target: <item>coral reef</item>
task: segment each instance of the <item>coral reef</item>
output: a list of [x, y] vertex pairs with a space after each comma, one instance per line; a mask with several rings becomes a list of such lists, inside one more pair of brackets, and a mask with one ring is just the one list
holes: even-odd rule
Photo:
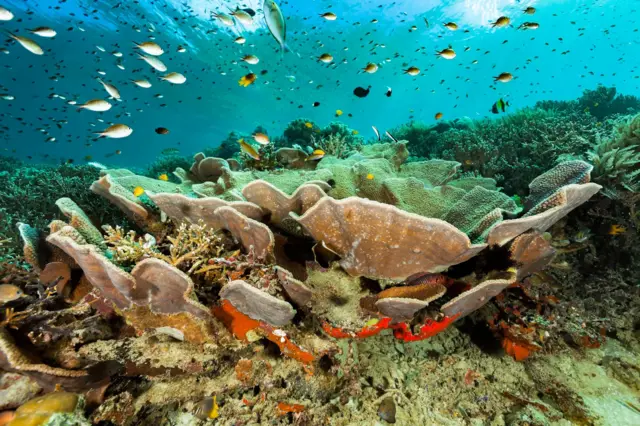
[[[125, 425], [169, 422], [173, 424], [238, 423], [337, 424], [446, 424], [457, 416], [469, 423], [516, 424], [525, 417], [538, 423], [599, 421], [609, 415], [599, 402], [608, 385], [616, 394], [605, 403], [630, 411], [637, 386], [637, 357], [617, 341], [637, 349], [637, 320], [627, 313], [639, 307], [636, 261], [640, 257], [637, 230], [638, 118], [620, 119], [616, 135], [601, 134], [589, 113], [580, 115], [573, 106], [545, 104], [494, 120], [444, 122], [430, 128], [412, 123], [394, 132], [401, 142], [366, 144], [344, 125], [333, 123], [323, 130], [303, 119], [290, 124], [282, 140], [273, 137], [262, 165], [240, 156], [196, 154], [191, 162], [169, 155], [140, 176], [126, 169], [86, 170], [76, 194], [48, 186], [37, 191], [57, 191], [56, 212], [23, 216], [11, 257], [32, 266], [0, 262], [0, 370], [5, 371], [16, 421], [33, 415], [79, 424], [106, 422]], [[583, 97], [599, 98], [612, 112], [628, 102], [600, 89]], [[325, 157], [310, 164], [305, 146], [324, 149]], [[97, 221], [94, 210], [107, 202], [112, 206]], [[25, 208], [11, 203], [3, 211], [11, 216]], [[21, 168], [2, 172], [10, 176], [27, 173]], [[28, 403], [41, 387], [48, 394]], [[173, 175], [172, 180], [156, 179], [159, 172]], [[607, 385], [584, 378], [588, 376], [611, 381]], [[593, 165], [583, 161], [588, 147]]]

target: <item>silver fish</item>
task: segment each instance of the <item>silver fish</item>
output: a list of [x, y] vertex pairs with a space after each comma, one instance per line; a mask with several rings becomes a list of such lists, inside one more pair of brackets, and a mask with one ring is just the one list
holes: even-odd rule
[[274, 0], [264, 0], [263, 7], [266, 25], [274, 38], [279, 44], [283, 53], [286, 49], [290, 50], [286, 44], [286, 23], [282, 13], [279, 7]]

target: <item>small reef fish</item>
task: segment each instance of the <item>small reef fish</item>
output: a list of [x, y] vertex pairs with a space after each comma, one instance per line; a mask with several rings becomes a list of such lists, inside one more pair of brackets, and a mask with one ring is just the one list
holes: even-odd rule
[[496, 77], [494, 77], [494, 82], [497, 81], [499, 81], [503, 83], [507, 83], [511, 81], [513, 78], [512, 74], [507, 72], [504, 72], [502, 73]]
[[332, 62], [334, 58], [333, 57], [333, 56], [327, 53], [323, 53], [318, 59], [320, 61], [327, 64]]
[[110, 110], [112, 106], [109, 102], [101, 99], [95, 99], [89, 101], [82, 105], [78, 105], [78, 110], [85, 109], [96, 112], [104, 112]]
[[169, 129], [163, 127], [159, 127], [155, 129], [155, 131], [157, 134], [164, 135], [168, 134], [170, 132]]
[[335, 116], [337, 117], [341, 117], [339, 116], [343, 115], [343, 111], [338, 109], [337, 111], [336, 109]]
[[217, 403], [217, 397], [213, 395], [213, 397], [205, 399], [199, 403], [197, 405], [194, 411], [194, 415], [200, 419], [203, 420], [215, 419], [219, 417], [219, 407]]
[[414, 66], [411, 67], [405, 70], [404, 71], [405, 74], [408, 74], [412, 76], [416, 76], [420, 74], [420, 69]]
[[164, 155], [172, 155], [177, 154], [179, 153], [179, 149], [171, 147], [170, 148], [166, 148], [161, 151], [161, 154]]
[[525, 22], [519, 26], [518, 29], [527, 30], [534, 30], [539, 28], [539, 24], [534, 22]]
[[319, 149], [315, 149], [309, 156], [305, 161], [314, 161], [322, 159], [325, 155], [325, 153], [323, 150]]
[[170, 72], [172, 73], [169, 73], [164, 76], [158, 77], [162, 80], [167, 81], [173, 84], [184, 84], [186, 81], [186, 77], [183, 75], [179, 73], [175, 72]]
[[251, 65], [255, 65], [259, 63], [259, 59], [257, 56], [253, 55], [247, 55], [242, 58], [242, 60], [245, 62]]
[[367, 173], [366, 179], [369, 180], [373, 180], [375, 176], [373, 174], [369, 173], [368, 175]]
[[439, 120], [442, 119], [443, 115], [443, 113], [439, 112], [438, 111], [435, 115], [435, 120]]
[[509, 25], [510, 23], [510, 19], [509, 17], [501, 16], [503, 17], [499, 17], [496, 21], [491, 24], [492, 28], [497, 28], [495, 27], [501, 28]]
[[385, 131], [385, 135], [391, 139], [394, 143], [397, 143], [398, 142], [396, 138], [387, 131]]
[[268, 136], [267, 135], [263, 133], [257, 132], [252, 135], [255, 141], [262, 145], [268, 145], [270, 141]]
[[133, 194], [135, 197], [139, 197], [143, 195], [145, 191], [144, 190], [141, 186], [138, 186], [133, 189]]
[[101, 137], [113, 138], [116, 139], [125, 138], [132, 134], [133, 129], [126, 125], [122, 124], [114, 124], [102, 132], [96, 133]]
[[535, 14], [536, 10], [534, 7], [533, 7], [530, 6], [523, 10], [524, 15], [525, 14], [531, 15]]
[[448, 60], [455, 59], [456, 55], [455, 51], [450, 47], [436, 52], [436, 56], [441, 57]]
[[253, 159], [259, 162], [260, 158], [258, 151], [252, 146], [243, 139], [241, 139], [237, 141], [240, 145], [241, 151], [243, 152]]
[[378, 71], [378, 65], [373, 63], [368, 63], [366, 67], [362, 70], [367, 73], [372, 74]]
[[183, 53], [186, 52], [186, 48], [182, 46], [178, 46], [177, 50], [175, 50], [179, 53]]
[[16, 98], [12, 95], [6, 94], [0, 94], [0, 97], [1, 99], [10, 101], [15, 99]]
[[246, 11], [242, 9], [237, 8], [237, 9], [231, 12], [230, 15], [237, 19], [238, 21], [244, 25], [251, 25], [253, 22], [253, 17]]
[[57, 32], [54, 30], [48, 27], [39, 27], [28, 31], [35, 35], [37, 35], [44, 38], [52, 38], [56, 36]]
[[255, 82], [257, 78], [257, 75], [253, 73], [249, 73], [241, 78], [238, 82], [239, 86], [247, 87]]
[[168, 181], [169, 179], [168, 175], [166, 174], [160, 174], [158, 177], [159, 180], [164, 181]]
[[334, 21], [337, 19], [337, 15], [335, 13], [331, 12], [326, 12], [320, 15], [320, 16], [326, 20], [330, 21]]
[[15, 300], [23, 296], [24, 294], [20, 288], [14, 285], [10, 284], [0, 284], [0, 303], [4, 303]]
[[44, 53], [43, 49], [36, 43], [32, 40], [28, 38], [16, 35], [12, 33], [8, 33], [9, 36], [16, 41], [21, 45], [27, 50], [32, 53], [36, 55], [43, 55]]
[[148, 88], [152, 87], [152, 85], [149, 81], [142, 79], [140, 80], [131, 80], [131, 82], [142, 88]]
[[234, 26], [234, 21], [232, 17], [231, 16], [224, 13], [215, 13], [214, 12], [213, 17], [219, 20], [223, 25], [231, 27]]
[[265, 20], [267, 26], [274, 39], [279, 43], [282, 52], [289, 49], [286, 44], [286, 23], [283, 15], [279, 7], [274, 0], [265, 0], [263, 4], [263, 8]]
[[104, 88], [110, 96], [116, 99], [120, 99], [121, 97], [119, 90], [114, 86], [110, 84], [103, 81], [102, 79], [98, 78], [97, 81], [101, 84], [102, 84]]
[[623, 226], [618, 224], [612, 224], [609, 229], [608, 234], [614, 236], [626, 233], [626, 227]]
[[392, 89], [391, 87], [387, 87], [387, 92], [385, 94], [386, 97], [391, 97], [392, 95]]
[[442, 25], [451, 31], [455, 31], [458, 29], [458, 25], [457, 24], [453, 22], [449, 22]]
[[0, 7], [0, 21], [8, 21], [12, 20], [14, 16], [12, 12], [11, 12], [7, 9], [1, 6]]
[[508, 101], [506, 102], [501, 98], [493, 104], [492, 109], [492, 113], [497, 114], [499, 114], [499, 112], [506, 112], [506, 107], [511, 105]]
[[353, 92], [355, 96], [360, 97], [358, 98], [363, 98], [367, 96], [369, 94], [371, 86], [368, 86], [367, 90], [362, 87], [359, 87], [355, 88]]
[[309, 122], [305, 122], [305, 127], [308, 128], [312, 128], [313, 126], [313, 124]]
[[374, 126], [372, 124], [372, 128], [373, 130], [376, 135], [377, 140], [380, 141], [381, 139], [380, 133], [379, 133], [378, 129]]
[[153, 68], [158, 71], [161, 72], [166, 72], [167, 68], [165, 64], [159, 59], [153, 56], [148, 56], [137, 53], [138, 57], [143, 60]]
[[246, 43], [246, 38], [242, 36], [238, 36], [234, 41], [237, 44], [241, 44], [241, 45]]
[[135, 46], [141, 50], [145, 53], [149, 55], [156, 56], [160, 56], [164, 54], [164, 50], [156, 43], [151, 41], [147, 41], [139, 44], [134, 42]]

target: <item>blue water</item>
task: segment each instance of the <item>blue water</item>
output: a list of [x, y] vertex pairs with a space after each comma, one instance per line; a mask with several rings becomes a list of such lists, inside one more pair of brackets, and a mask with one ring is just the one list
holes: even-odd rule
[[[373, 137], [371, 124], [383, 131], [413, 119], [432, 124], [438, 111], [447, 119], [490, 116], [491, 105], [502, 96], [517, 109], [545, 99], [572, 99], [598, 84], [618, 87], [618, 92], [639, 96], [638, 16], [639, 2], [633, 0], [557, 1], [462, 0], [334, 1], [292, 1], [279, 3], [287, 23], [287, 43], [293, 51], [283, 54], [265, 27], [261, 2], [253, 0], [239, 3], [207, 0], [128, 1], [50, 0], [0, 0], [16, 16], [10, 21], [0, 21], [0, 30], [30, 37], [46, 51], [37, 57], [6, 37], [2, 44], [10, 53], [0, 55], [0, 93], [15, 96], [15, 101], [0, 100], [0, 150], [37, 161], [71, 158], [81, 163], [88, 154], [97, 162], [127, 166], [147, 164], [164, 148], [177, 147], [185, 156], [220, 143], [231, 130], [251, 133], [258, 124], [264, 126], [272, 136], [280, 134], [289, 122], [301, 116], [323, 126], [334, 120], [337, 108], [345, 112], [340, 119], [367, 137]], [[157, 78], [161, 74], [136, 57], [133, 42], [155, 41], [167, 52], [160, 57], [169, 69], [186, 75], [187, 83], [174, 86]], [[78, 111], [66, 102], [109, 97], [97, 81], [98, 69], [107, 73], [102, 78], [118, 87], [123, 97], [109, 112]], [[209, 16], [214, 11], [226, 12], [237, 5], [258, 10], [251, 28], [225, 27]], [[95, 139], [93, 132], [104, 130], [111, 123], [125, 123], [135, 130], [128, 139]], [[52, 40], [28, 34], [28, 28], [49, 26], [59, 33]], [[451, 45], [458, 55], [453, 61], [435, 57], [435, 52]], [[513, 27], [491, 29], [490, 22], [503, 15], [511, 18]], [[259, 75], [255, 85], [239, 87], [238, 80], [250, 71]], [[493, 84], [493, 76], [510, 71], [515, 77], [512, 82]], [[352, 92], [355, 87], [372, 85], [371, 92], [367, 98], [356, 98]], [[146, 78], [154, 85], [148, 90], [130, 83], [131, 78]], [[261, 63], [251, 66], [239, 60], [245, 54], [256, 54]], [[360, 72], [370, 61], [381, 65], [377, 73], [371, 75]], [[540, 23], [538, 30], [520, 31], [516, 28], [525, 21]], [[421, 74], [414, 78], [402, 72], [410, 66], [420, 67]], [[317, 60], [322, 53], [331, 53], [335, 61], [328, 65]], [[319, 14], [332, 11], [339, 19], [327, 22]], [[241, 31], [248, 41], [243, 46], [233, 42]], [[459, 30], [450, 32], [442, 23], [457, 22]], [[170, 130], [169, 135], [158, 135], [153, 130], [161, 126]], [[521, 11], [529, 5], [538, 9], [534, 16]], [[176, 51], [180, 44], [188, 50], [184, 54]], [[392, 87], [393, 95], [386, 98], [387, 87]], [[116, 51], [124, 54], [120, 59], [110, 53]]]

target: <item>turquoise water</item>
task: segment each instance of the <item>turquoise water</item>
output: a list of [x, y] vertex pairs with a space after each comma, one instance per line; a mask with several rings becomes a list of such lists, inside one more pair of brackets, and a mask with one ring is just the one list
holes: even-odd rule
[[[368, 138], [373, 138], [372, 124], [383, 131], [413, 119], [433, 124], [439, 111], [445, 119], [491, 117], [491, 106], [500, 98], [510, 101], [512, 111], [548, 99], [573, 99], [600, 84], [617, 87], [619, 93], [639, 96], [638, 26], [636, 1], [511, 1], [501, 0], [433, 1], [292, 1], [279, 3], [286, 22], [287, 44], [293, 52], [283, 53], [266, 28], [261, 1], [231, 2], [197, 0], [139, 1], [65, 1], [1, 0], [0, 5], [12, 11], [14, 19], [0, 22], [0, 29], [31, 38], [44, 49], [44, 56], [34, 55], [5, 36], [2, 46], [8, 51], [0, 54], [0, 92], [16, 99], [0, 101], [0, 149], [37, 162], [71, 158], [81, 164], [85, 155], [105, 164], [144, 165], [166, 148], [178, 148], [185, 156], [220, 143], [231, 130], [250, 133], [260, 124], [272, 135], [279, 135], [290, 121], [302, 117], [323, 126], [336, 119], [336, 109], [345, 112], [339, 119]], [[160, 58], [171, 72], [183, 73], [187, 83], [176, 86], [158, 79], [159, 73], [137, 57], [134, 42], [154, 41], [166, 51]], [[96, 77], [117, 86], [122, 96], [108, 112], [78, 111], [69, 101], [80, 104], [94, 98], [109, 99]], [[236, 6], [256, 10], [252, 25], [227, 27], [210, 16], [215, 12], [226, 12]], [[124, 123], [134, 130], [128, 138], [94, 140], [94, 133], [105, 129], [112, 123]], [[42, 26], [50, 27], [58, 33], [54, 38], [42, 38], [27, 31]], [[250, 71], [258, 75], [257, 81], [246, 88], [237, 81]], [[457, 55], [452, 61], [437, 57], [434, 53], [451, 46]], [[491, 22], [502, 16], [510, 17], [512, 26], [492, 29]], [[494, 83], [492, 78], [503, 72], [513, 73], [514, 79], [507, 83]], [[357, 86], [372, 87], [368, 97], [358, 98], [352, 92]], [[146, 78], [153, 86], [144, 90], [129, 81], [135, 78]], [[375, 75], [361, 72], [369, 61], [380, 66]], [[537, 30], [517, 30], [524, 21], [539, 23]], [[240, 60], [251, 53], [261, 60], [254, 66]], [[415, 77], [402, 72], [413, 65], [421, 70]], [[328, 65], [317, 59], [326, 52], [334, 57]], [[330, 22], [319, 15], [333, 11], [338, 18]], [[170, 130], [168, 135], [158, 135], [153, 130], [161, 126]], [[448, 21], [459, 25], [455, 32], [442, 26]], [[522, 12], [529, 5], [537, 9], [533, 16]], [[247, 39], [244, 45], [233, 42], [240, 34]], [[392, 97], [385, 96], [390, 86]]]

